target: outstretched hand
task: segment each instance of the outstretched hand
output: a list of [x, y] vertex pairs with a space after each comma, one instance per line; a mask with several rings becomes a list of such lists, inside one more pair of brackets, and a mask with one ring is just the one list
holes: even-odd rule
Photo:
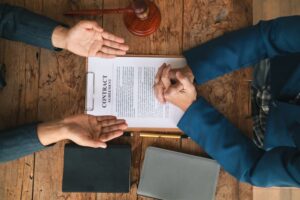
[[128, 127], [125, 120], [119, 119], [113, 116], [95, 116], [83, 114], [68, 117], [60, 121], [44, 123], [38, 126], [38, 135], [40, 142], [44, 145], [48, 145], [66, 139], [72, 140], [74, 142], [79, 145], [84, 146], [96, 148], [106, 148], [106, 142], [118, 137], [122, 135], [124, 130]]
[[118, 55], [125, 55], [127, 50], [129, 49], [128, 45], [124, 45], [124, 39], [116, 36], [110, 33], [105, 31], [99, 26], [97, 22], [93, 21], [81, 21], [69, 29], [61, 26], [56, 27], [52, 35], [52, 42], [54, 47], [65, 49], [77, 55], [86, 57], [90, 56], [95, 57], [112, 58]]

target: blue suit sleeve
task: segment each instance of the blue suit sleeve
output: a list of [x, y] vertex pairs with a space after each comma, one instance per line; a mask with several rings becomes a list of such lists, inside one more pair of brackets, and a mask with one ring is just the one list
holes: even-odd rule
[[4, 162], [17, 159], [24, 156], [28, 155], [45, 148], [40, 142], [37, 135], [37, 124], [33, 123], [34, 124], [29, 124], [21, 126], [11, 129], [0, 131], [0, 162]]
[[189, 50], [184, 53], [188, 63], [194, 73], [196, 82], [200, 84], [243, 67], [249, 66], [256, 63], [262, 59], [276, 57], [274, 56], [290, 53], [300, 52], [300, 16], [294, 16], [290, 17], [284, 17], [269, 21], [262, 21], [258, 24], [254, 26], [226, 34], [218, 38], [196, 47]]
[[54, 30], [57, 26], [62, 24], [46, 17], [39, 15], [22, 8], [5, 4], [0, 4], [0, 37], [10, 40], [20, 41], [29, 44], [36, 46], [53, 50], [61, 50], [53, 47], [51, 39], [52, 38], [52, 34]]
[[219, 162], [224, 169], [239, 180], [245, 182], [258, 186], [268, 187], [271, 186], [300, 186], [300, 154], [298, 148], [284, 147], [275, 148], [269, 151], [265, 151], [256, 147], [252, 141], [244, 135], [221, 114], [214, 108], [206, 102], [203, 98], [200, 98], [190, 106], [180, 121], [178, 127], [188, 135], [202, 147], [213, 158]]

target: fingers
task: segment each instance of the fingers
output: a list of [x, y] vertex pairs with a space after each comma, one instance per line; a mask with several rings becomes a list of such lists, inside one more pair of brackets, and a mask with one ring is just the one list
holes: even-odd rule
[[76, 143], [79, 145], [88, 147], [97, 148], [106, 148], [107, 146], [106, 142], [121, 136], [123, 135], [123, 131], [121, 130], [117, 130], [115, 131], [114, 131], [104, 134], [101, 135], [100, 138], [97, 139], [87, 138], [79, 143]]
[[183, 86], [184, 88], [188, 88], [193, 87], [193, 83], [190, 81], [188, 77], [183, 75], [179, 70], [177, 73], [176, 71], [176, 77]]
[[166, 67], [166, 63], [163, 63], [159, 69], [158, 70], [155, 77], [155, 82], [154, 80], [155, 84], [159, 82], [161, 79], [162, 73], [165, 67]]
[[184, 75], [188, 77], [191, 82], [195, 81], [194, 80], [194, 76], [193, 73], [191, 69], [187, 64], [183, 69], [182, 67], [180, 71], [184, 74]]
[[104, 142], [111, 140], [122, 135], [124, 130], [127, 129], [128, 126], [125, 120], [123, 119], [118, 119], [114, 116], [99, 116], [98, 118], [97, 116], [98, 126], [99, 130], [101, 133], [100, 137], [97, 137], [97, 140]]
[[101, 121], [102, 131], [101, 130], [101, 135], [98, 139], [104, 142], [106, 142], [113, 139], [121, 136], [122, 134], [123, 136], [123, 132], [128, 126], [126, 123], [126, 121], [122, 119], [109, 119]]
[[108, 40], [104, 40], [103, 43], [104, 45], [109, 47], [125, 51], [128, 51], [129, 50], [129, 46], [124, 44], [119, 43], [112, 41]]
[[165, 98], [166, 97], [169, 95], [174, 95], [178, 93], [179, 92], [184, 89], [184, 87], [181, 83], [177, 83], [175, 84], [174, 84], [167, 89], [164, 94]]
[[164, 90], [165, 90], [164, 86], [162, 82], [160, 82], [154, 85], [154, 93], [156, 97], [160, 103], [165, 103], [165, 99], [163, 93], [164, 95]]
[[124, 123], [117, 124], [113, 124], [113, 125], [102, 128], [102, 132], [103, 134], [108, 133], [119, 130], [123, 131], [124, 130], [127, 128], [127, 124], [123, 122]]
[[171, 80], [176, 80], [176, 73], [180, 70], [178, 69], [171, 69], [169, 73], [169, 76]]
[[95, 148], [106, 148], [107, 146], [108, 145], [104, 142], [103, 141], [90, 139], [91, 140], [86, 140], [84, 144], [85, 145], [80, 145], [83, 146]]
[[106, 115], [102, 116], [96, 116], [97, 121], [99, 122], [107, 120], [117, 119], [116, 116]]
[[111, 55], [125, 55], [126, 53], [126, 51], [115, 49], [108, 47], [102, 47], [101, 50], [103, 53]]
[[100, 52], [97, 52], [95, 56], [97, 57], [106, 58], [114, 58], [117, 56], [113, 55], [112, 55]]
[[107, 32], [104, 32], [102, 28], [96, 23], [98, 22], [90, 21], [81, 21], [80, 25], [86, 28], [97, 30], [97, 32], [95, 32], [94, 39], [95, 39], [93, 43], [91, 45], [89, 49], [88, 54], [90, 56], [95, 56], [105, 58], [113, 58], [118, 55], [125, 55], [127, 50], [129, 50], [129, 46], [124, 44], [124, 39], [116, 36]]
[[80, 134], [79, 138], [73, 138], [72, 141], [81, 146], [96, 148], [105, 148], [107, 147], [106, 143], [102, 141], [97, 139], [93, 139], [90, 135], [86, 134]]
[[105, 46], [102, 46], [101, 51], [97, 56], [103, 57], [112, 57], [108, 55], [115, 55], [113, 56], [120, 55], [125, 55], [127, 50], [129, 50], [129, 46], [124, 44], [124, 39], [116, 36], [107, 32], [103, 32], [102, 35], [103, 39], [104, 37], [103, 44]]
[[[109, 47], [107, 47], [103, 46], [103, 44], [101, 40], [96, 40], [98, 41], [94, 41], [89, 50], [89, 55], [92, 56], [96, 56], [106, 58], [112, 58], [116, 56], [117, 55], [125, 55], [126, 53], [126, 51], [124, 50], [120, 50]], [[117, 47], [124, 49], [128, 49], [127, 45], [119, 45], [118, 43], [119, 46]], [[116, 46], [118, 44], [114, 42], [110, 42], [111, 45]], [[106, 43], [107, 44], [108, 44], [107, 40]]]
[[118, 50], [110, 48], [104, 47], [102, 47], [102, 42], [100, 41], [95, 41], [90, 48], [89, 53], [90, 56], [95, 56], [103, 58], [113, 58], [117, 55], [124, 55], [127, 53], [124, 51]]
[[[97, 131], [107, 132], [111, 131], [118, 130], [118, 129], [123, 130], [127, 128], [127, 124], [125, 120], [123, 119], [118, 119], [114, 116], [98, 116], [97, 118], [96, 116], [97, 122], [97, 127], [94, 129]], [[118, 127], [116, 128], [110, 128], [112, 127]], [[105, 128], [108, 127], [108, 129]]]
[[102, 33], [102, 37], [108, 40], [114, 41], [120, 43], [124, 43], [124, 39], [120, 37], [114, 35], [105, 31]]
[[160, 103], [164, 103], [165, 101], [163, 94], [165, 87], [164, 89], [164, 85], [161, 81], [161, 79], [164, 69], [166, 68], [166, 64], [164, 62], [158, 70], [155, 77], [154, 84], [154, 92], [156, 97]]
[[123, 119], [107, 119], [109, 120], [105, 120], [101, 121], [101, 126], [103, 127], [107, 127], [115, 125], [124, 124], [126, 124], [126, 121]]
[[121, 136], [123, 135], [123, 131], [119, 130], [118, 130], [104, 134], [101, 135], [99, 139], [104, 142], [106, 142]]
[[171, 80], [175, 80], [177, 79], [176, 74], [179, 71], [185, 76], [192, 82], [194, 81], [194, 76], [190, 68], [186, 65], [185, 67], [181, 68], [171, 69], [169, 73], [169, 77]]
[[71, 140], [77, 144], [83, 146], [95, 148], [106, 148], [106, 144], [105, 142], [120, 136], [124, 133], [123, 132], [127, 127], [126, 121], [122, 119], [118, 119], [114, 116], [107, 115], [107, 116], [80, 115], [80, 117], [74, 121], [70, 122], [66, 125], [71, 126], [66, 130], [70, 130], [67, 138]]
[[165, 67], [162, 73], [161, 80], [166, 90], [167, 89], [168, 89], [171, 84], [171, 79], [170, 81], [169, 73], [171, 69], [171, 66], [169, 65], [166, 67]]

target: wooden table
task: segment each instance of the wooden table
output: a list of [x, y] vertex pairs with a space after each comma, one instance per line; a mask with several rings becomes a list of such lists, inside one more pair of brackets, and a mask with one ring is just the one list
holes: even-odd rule
[[[85, 60], [66, 51], [58, 52], [52, 52], [16, 42], [0, 40], [0, 62], [6, 64], [8, 85], [4, 90], [0, 91], [0, 128], [6, 128], [37, 120], [47, 121], [82, 112], [84, 111], [85, 81]], [[225, 32], [247, 26], [252, 24], [252, 0], [156, 0], [162, 14], [162, 23], [158, 31], [149, 37], [139, 38], [132, 35], [125, 29], [121, 16], [114, 15], [95, 18], [105, 29], [125, 38], [130, 47], [129, 53], [133, 54], [166, 55], [179, 55], [185, 50], [221, 35]], [[43, 151], [5, 164], [0, 164], [0, 199], [39, 199], [43, 200], [54, 199], [96, 199], [100, 200], [147, 199], [136, 195], [136, 191], [145, 150], [150, 145], [197, 155], [204, 153], [196, 144], [189, 140], [165, 139], [148, 139], [135, 137], [130, 140], [122, 138], [114, 142], [123, 143], [130, 143], [132, 147], [132, 172], [131, 177], [132, 183], [131, 192], [126, 194], [62, 193], [63, 143], [58, 144]], [[199, 87], [199, 93], [214, 105], [247, 134], [251, 132], [251, 121], [246, 117], [250, 114], [249, 107], [249, 80], [251, 76], [251, 69], [247, 69], [224, 76]], [[2, 0], [0, 1], [22, 6], [71, 25], [76, 23], [78, 19], [63, 17], [62, 13], [68, 9], [91, 8], [113, 8], [129, 5], [127, 0]], [[240, 183], [227, 173], [221, 170], [216, 195], [217, 200], [252, 199], [252, 187], [247, 184]]]

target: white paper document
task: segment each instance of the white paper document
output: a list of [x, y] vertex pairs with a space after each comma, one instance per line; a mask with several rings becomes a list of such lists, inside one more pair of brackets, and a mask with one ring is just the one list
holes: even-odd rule
[[182, 110], [171, 104], [162, 104], [157, 101], [154, 94], [153, 87], [155, 76], [158, 69], [163, 63], [171, 64], [173, 68], [183, 67], [187, 64], [184, 58], [146, 57], [119, 57], [112, 59], [104, 59], [92, 57], [88, 59], [87, 85], [86, 102], [86, 113], [93, 115], [114, 115], [127, 121], [129, 128], [177, 128], [177, 124], [183, 114]]

